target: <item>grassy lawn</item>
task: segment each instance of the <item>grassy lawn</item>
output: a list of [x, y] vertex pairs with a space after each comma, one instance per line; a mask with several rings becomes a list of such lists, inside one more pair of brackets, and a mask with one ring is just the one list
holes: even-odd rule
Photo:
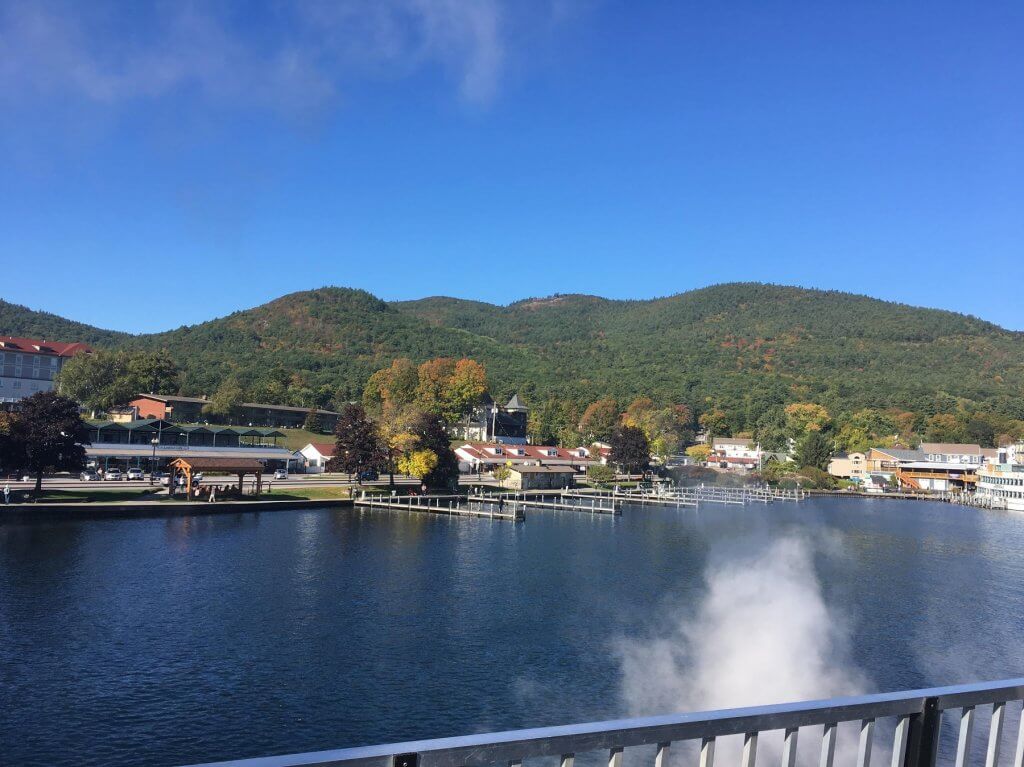
[[311, 500], [334, 499], [346, 499], [350, 497], [350, 489], [346, 487], [312, 487], [308, 488], [290, 488], [270, 491], [262, 494], [261, 498], [272, 500]]

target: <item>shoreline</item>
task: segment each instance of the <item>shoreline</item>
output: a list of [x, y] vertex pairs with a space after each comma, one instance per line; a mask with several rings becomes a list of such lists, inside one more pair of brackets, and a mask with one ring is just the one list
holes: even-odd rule
[[29, 521], [36, 519], [106, 519], [166, 518], [268, 511], [284, 511], [326, 507], [353, 507], [352, 499], [330, 499], [309, 499], [203, 502], [184, 501], [178, 502], [157, 501], [96, 503], [71, 502], [67, 503], [25, 503], [0, 506], [0, 525], [6, 520]]

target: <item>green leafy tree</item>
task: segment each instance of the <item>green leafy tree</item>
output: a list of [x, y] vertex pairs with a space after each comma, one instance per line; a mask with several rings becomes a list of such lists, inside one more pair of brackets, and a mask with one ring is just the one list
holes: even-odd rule
[[241, 405], [245, 400], [245, 392], [237, 379], [231, 378], [224, 381], [203, 408], [203, 415], [210, 421], [230, 424], [239, 422], [241, 416]]
[[496, 465], [492, 471], [492, 475], [501, 487], [503, 487], [505, 482], [508, 480], [511, 475], [511, 468], [507, 465]]
[[384, 463], [384, 449], [379, 436], [376, 424], [369, 419], [365, 411], [361, 406], [349, 403], [342, 407], [335, 429], [335, 449], [333, 457], [329, 460], [326, 469], [331, 472], [339, 472], [356, 475], [358, 484], [362, 482], [362, 472], [379, 469]]
[[650, 450], [648, 440], [641, 429], [628, 426], [620, 426], [613, 432], [610, 443], [611, 447], [610, 461], [622, 471], [628, 474], [644, 473], [648, 469], [650, 460]]
[[609, 485], [614, 482], [616, 476], [614, 470], [609, 466], [604, 464], [596, 463], [587, 467], [587, 477], [591, 484], [600, 487], [604, 487]]
[[34, 491], [37, 497], [41, 491], [44, 472], [63, 471], [79, 471], [84, 466], [85, 451], [81, 441], [86, 429], [80, 417], [78, 405], [74, 400], [51, 391], [35, 393], [21, 400], [20, 409], [8, 423], [8, 460], [18, 468], [26, 471], [36, 479]]
[[66, 362], [57, 378], [57, 387], [60, 393], [75, 400], [94, 414], [125, 405], [142, 393], [169, 394], [177, 391], [179, 374], [174, 364], [165, 355], [122, 351], [112, 352], [100, 352], [90, 354], [79, 354]]

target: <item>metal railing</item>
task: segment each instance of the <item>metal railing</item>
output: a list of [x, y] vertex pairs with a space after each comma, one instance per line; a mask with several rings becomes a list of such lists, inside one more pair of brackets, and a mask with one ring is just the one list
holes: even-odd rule
[[[1006, 703], [1024, 700], [1024, 678], [1003, 681], [815, 701], [529, 729], [214, 763], [219, 767], [468, 767], [491, 765], [522, 767], [525, 758], [558, 757], [561, 767], [573, 767], [576, 754], [605, 751], [609, 767], [621, 767], [624, 748], [655, 746], [654, 767], [665, 767], [672, 743], [695, 740], [700, 746], [699, 767], [714, 767], [716, 739], [727, 736], [743, 736], [741, 767], [755, 767], [758, 736], [773, 731], [783, 732], [782, 767], [795, 767], [799, 729], [811, 726], [821, 726], [819, 767], [834, 767], [837, 725], [854, 721], [860, 728], [856, 767], [870, 767], [876, 719], [892, 718], [895, 722], [890, 767], [933, 767], [937, 758], [942, 712], [955, 712], [960, 722], [954, 767], [968, 767], [977, 707], [992, 707], [984, 767], [998, 767]], [[1013, 767], [1024, 767], [1024, 715], [1013, 760]], [[215, 767], [213, 763], [194, 767]]]

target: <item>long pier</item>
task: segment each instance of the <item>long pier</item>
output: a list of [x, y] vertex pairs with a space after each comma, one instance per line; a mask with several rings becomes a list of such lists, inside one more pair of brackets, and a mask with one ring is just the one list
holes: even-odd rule
[[594, 489], [565, 491], [564, 496], [583, 498], [609, 498], [627, 504], [644, 506], [649, 505], [680, 508], [685, 507], [696, 507], [701, 503], [711, 503], [735, 505], [744, 505], [752, 503], [771, 503], [777, 501], [801, 501], [807, 496], [803, 491], [772, 488], [763, 486], [751, 487], [725, 487], [700, 485], [691, 487], [665, 487], [646, 489], [629, 489], [617, 488], [605, 491]]
[[594, 496], [573, 495], [565, 491], [558, 491], [551, 495], [531, 495], [511, 493], [505, 493], [486, 495], [470, 495], [467, 500], [487, 504], [499, 504], [514, 508], [534, 508], [577, 512], [593, 514], [621, 515], [622, 502], [614, 498]]
[[523, 506], [512, 506], [506, 511], [495, 503], [484, 504], [455, 495], [413, 496], [394, 496], [366, 495], [365, 490], [360, 496], [354, 499], [354, 505], [358, 507], [374, 508], [401, 511], [428, 513], [452, 516], [465, 516], [518, 522], [525, 521], [525, 512]]

